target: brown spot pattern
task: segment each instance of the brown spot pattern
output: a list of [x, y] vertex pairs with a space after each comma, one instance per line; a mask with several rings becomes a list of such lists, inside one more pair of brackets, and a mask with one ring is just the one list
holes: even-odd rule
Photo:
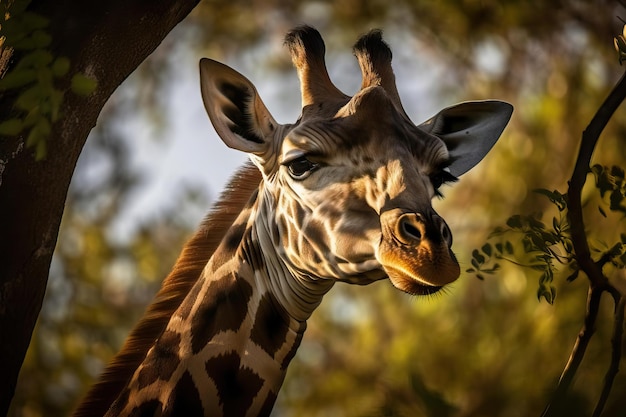
[[120, 393], [116, 400], [112, 404], [105, 416], [118, 416], [124, 408], [128, 402], [130, 394], [130, 389], [126, 386]]
[[155, 347], [149, 353], [138, 375], [137, 380], [140, 390], [153, 383], [158, 379], [169, 380], [181, 361], [178, 354], [180, 346], [181, 336], [174, 332], [166, 330], [156, 343]]
[[171, 416], [200, 417], [204, 416], [204, 411], [200, 397], [197, 389], [190, 373], [187, 370], [182, 376], [173, 390], [169, 398], [168, 403], [163, 414], [166, 416]]
[[194, 285], [182, 302], [177, 312], [177, 313], [181, 318], [182, 320], [186, 320], [189, 316], [200, 291], [202, 287], [203, 282], [204, 281], [200, 280], [194, 284]]
[[251, 340], [265, 350], [273, 359], [275, 354], [285, 342], [288, 330], [285, 319], [285, 313], [274, 298], [270, 293], [266, 293], [261, 298], [251, 332]]
[[290, 362], [295, 356], [302, 340], [304, 333], [304, 329], [302, 329], [302, 331], [297, 334], [293, 344], [290, 350], [285, 357], [281, 365], [282, 370], [286, 370]]
[[224, 238], [223, 243], [227, 249], [233, 252], [238, 248], [245, 233], [247, 229], [247, 225], [244, 223], [236, 224], [231, 227], [228, 232]]
[[[230, 330], [237, 331], [247, 316], [247, 306], [252, 294], [252, 286], [244, 280], [239, 278], [235, 272], [235, 280], [230, 275], [218, 281], [209, 283], [209, 287], [204, 296], [197, 311], [191, 319], [191, 342], [193, 353], [197, 354], [214, 336], [221, 332]], [[216, 286], [223, 288], [210, 288]]]
[[277, 398], [277, 394], [276, 394], [272, 391], [270, 391], [267, 397], [264, 402], [262, 407], [258, 415], [260, 417], [266, 417], [270, 416], [271, 413], [275, 402]]
[[224, 416], [235, 417], [244, 416], [251, 405], [255, 397], [263, 385], [263, 380], [251, 368], [241, 367], [241, 361], [239, 355], [233, 351], [233, 352], [215, 357], [210, 359], [206, 362], [206, 372], [216, 385]]
[[128, 417], [162, 417], [162, 403], [158, 400], [154, 399], [146, 402], [134, 408], [128, 415]]

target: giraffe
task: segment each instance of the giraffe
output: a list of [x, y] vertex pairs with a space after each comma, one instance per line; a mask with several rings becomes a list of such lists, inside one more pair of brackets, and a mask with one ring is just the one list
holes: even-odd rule
[[[231, 185], [234, 203], [226, 195], [185, 249], [155, 302], [105, 375], [95, 393], [90, 394], [75, 415], [136, 416], [269, 416], [290, 362], [302, 340], [308, 318], [337, 281], [362, 285], [386, 278], [398, 289], [413, 295], [433, 294], [459, 277], [460, 269], [452, 249], [452, 235], [446, 223], [430, 205], [443, 184], [453, 182], [483, 159], [501, 135], [512, 114], [512, 105], [499, 101], [465, 102], [445, 109], [426, 122], [415, 126], [402, 106], [391, 66], [392, 52], [377, 29], [359, 38], [353, 49], [362, 73], [361, 89], [352, 97], [342, 93], [331, 81], [324, 62], [325, 45], [317, 30], [303, 25], [289, 32], [285, 39], [300, 81], [302, 109], [300, 118], [294, 124], [279, 124], [267, 109], [252, 82], [226, 65], [205, 58], [200, 61], [201, 92], [206, 111], [219, 136], [227, 146], [248, 153], [253, 167], [247, 165]], [[213, 231], [218, 237], [206, 237]]]

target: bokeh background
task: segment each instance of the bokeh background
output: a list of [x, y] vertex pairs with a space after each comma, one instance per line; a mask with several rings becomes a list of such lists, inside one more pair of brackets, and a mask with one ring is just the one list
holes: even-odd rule
[[[496, 98], [515, 104], [514, 117], [499, 143], [481, 165], [444, 190], [446, 199], [434, 201], [435, 209], [445, 217], [455, 236], [454, 249], [464, 269], [470, 266], [472, 249], [483, 244], [492, 230], [513, 214], [550, 211], [547, 200], [531, 192], [537, 187], [565, 191], [582, 131], [622, 71], [613, 48], [613, 37], [620, 33], [626, 10], [616, 1], [469, 0], [281, 1], [204, 0], [170, 35], [110, 99], [89, 139], [75, 172], [52, 265], [45, 302], [20, 378], [10, 417], [66, 416], [119, 347], [168, 272], [182, 246], [228, 178], [246, 157], [225, 147], [209, 124], [200, 96], [197, 61], [204, 55], [224, 62], [251, 78], [276, 120], [293, 123], [300, 113], [298, 81], [282, 39], [286, 31], [303, 22], [317, 27], [327, 42], [327, 64], [332, 79], [345, 93], [354, 94], [360, 84], [360, 72], [350, 49], [359, 35], [379, 27], [393, 51], [398, 88], [408, 114], [419, 124], [446, 106], [462, 100]], [[569, 284], [560, 275], [555, 282], [558, 293], [554, 306], [537, 299], [537, 275], [530, 270], [509, 265], [483, 281], [467, 274], [442, 294], [421, 299], [401, 294], [385, 280], [366, 287], [336, 286], [313, 315], [301, 347], [290, 368], [273, 416], [538, 416], [546, 405], [582, 324], [588, 285], [584, 276]], [[610, 354], [611, 305], [604, 305], [596, 332], [571, 393], [569, 416], [589, 416], [597, 399]], [[625, 165], [626, 109], [620, 108], [607, 128], [594, 157], [594, 163]], [[600, 199], [592, 186], [586, 188], [587, 227], [598, 246], [625, 231], [620, 216], [599, 214]], [[626, 416], [626, 376], [618, 375], [605, 416]], [[610, 278], [625, 280], [619, 270]]]

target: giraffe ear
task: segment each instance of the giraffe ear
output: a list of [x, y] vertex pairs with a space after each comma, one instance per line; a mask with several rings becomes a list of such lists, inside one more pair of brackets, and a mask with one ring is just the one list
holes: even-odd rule
[[444, 109], [432, 118], [418, 127], [425, 131], [435, 135], [442, 139], [448, 148], [452, 162], [449, 168], [451, 173], [456, 176], [462, 175], [481, 161], [497, 141], [508, 123], [513, 111], [513, 106], [508, 103], [500, 101], [476, 101], [461, 103]]
[[221, 138], [227, 146], [246, 152], [261, 155], [271, 147], [270, 143], [273, 133], [276, 129], [277, 123], [266, 108], [253, 84], [245, 77], [236, 71], [225, 65], [203, 57], [200, 62], [200, 69], [201, 91], [205, 108], [214, 127]]

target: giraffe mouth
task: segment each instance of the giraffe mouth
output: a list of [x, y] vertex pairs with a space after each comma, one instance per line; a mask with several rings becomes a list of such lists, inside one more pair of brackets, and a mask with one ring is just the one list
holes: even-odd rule
[[395, 267], [387, 265], [383, 267], [393, 285], [400, 290], [409, 294], [419, 296], [435, 294], [442, 289], [445, 285], [433, 285], [425, 282], [419, 278], [407, 274], [401, 270], [395, 268]]
[[433, 252], [424, 247], [412, 248], [406, 248], [393, 245], [387, 245], [383, 242], [379, 251], [379, 259], [384, 270], [395, 287], [412, 295], [423, 295], [434, 294], [446, 285], [456, 280], [460, 275], [460, 267], [453, 253], [448, 248], [439, 248], [440, 250]]

